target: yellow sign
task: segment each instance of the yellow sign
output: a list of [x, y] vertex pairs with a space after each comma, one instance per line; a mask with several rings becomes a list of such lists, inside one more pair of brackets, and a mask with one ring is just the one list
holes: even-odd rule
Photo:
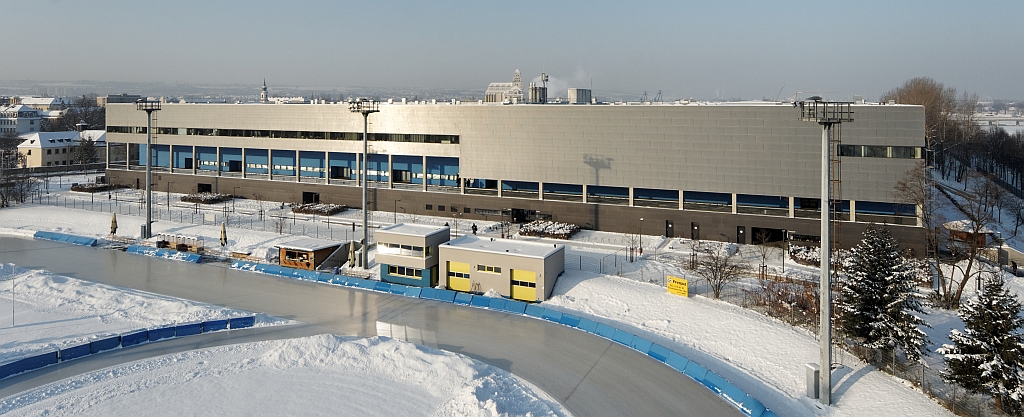
[[686, 279], [672, 276], [668, 276], [667, 286], [668, 292], [674, 294], [679, 295], [684, 297], [688, 297], [688, 282]]

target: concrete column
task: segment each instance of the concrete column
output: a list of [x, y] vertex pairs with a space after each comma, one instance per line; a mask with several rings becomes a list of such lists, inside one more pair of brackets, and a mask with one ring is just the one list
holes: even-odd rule
[[584, 185], [583, 183], [582, 188], [583, 203], [587, 203], [588, 201], [587, 193], [588, 189], [588, 187], [585, 183]]
[[923, 205], [918, 204], [915, 208], [916, 215], [917, 219], [916, 220], [916, 224], [919, 228], [924, 226], [923, 219], [924, 214], [923, 211]]
[[[109, 170], [110, 166], [110, 160], [111, 152], [110, 150], [112, 145], [111, 143], [107, 143], [104, 150], [105, 156], [105, 169]], [[42, 154], [39, 159], [42, 160]]]
[[423, 155], [422, 158], [422, 190], [427, 192], [428, 179], [427, 156]]
[[684, 197], [684, 191], [679, 189], [678, 193], [679, 193], [678, 197], [679, 205], [679, 210], [684, 210], [684, 202], [685, 204]]
[[544, 183], [542, 182], [538, 182], [538, 199], [543, 201], [544, 197]]
[[731, 213], [733, 214], [737, 214], [737, 195], [736, 193], [732, 193], [731, 208]]
[[193, 176], [197, 174], [198, 159], [197, 157], [196, 146], [192, 146], [192, 174]]
[[849, 214], [850, 218], [849, 221], [853, 222], [856, 221], [856, 207], [855, 209], [856, 204], [855, 200], [850, 200], [850, 210]]
[[387, 173], [388, 171], [388, 188], [392, 190], [394, 184], [393, 177], [393, 155], [388, 153]]
[[216, 176], [220, 177], [221, 173], [221, 147], [219, 146], [217, 147], [216, 148]]
[[247, 157], [246, 148], [242, 147], [244, 148], [241, 148], [242, 156], [241, 155], [242, 160], [241, 164], [242, 170], [241, 175], [242, 173], [242, 178], [246, 178], [247, 176]]
[[168, 145], [169, 153], [169, 157], [168, 172], [173, 173], [174, 171], [175, 160], [174, 155], [174, 146], [175, 145], [172, 144]]
[[503, 186], [502, 188], [503, 181], [499, 179], [497, 182], [497, 185], [498, 197], [502, 197], [503, 195]]
[[791, 196], [787, 199], [789, 199], [789, 204], [788, 217], [790, 218], [794, 218], [795, 216], [795, 197]]
[[634, 187], [629, 187], [628, 190], [628, 205], [631, 207], [635, 206], [634, 205]]
[[299, 150], [295, 150], [295, 166], [294, 166], [296, 177], [295, 181], [300, 183], [301, 173], [301, 167], [300, 152]]
[[268, 180], [273, 180], [273, 149], [268, 148], [267, 151], [267, 157]]

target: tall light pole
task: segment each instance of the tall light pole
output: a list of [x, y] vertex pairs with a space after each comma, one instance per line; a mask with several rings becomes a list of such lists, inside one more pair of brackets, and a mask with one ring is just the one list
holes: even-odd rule
[[397, 224], [397, 202], [401, 201], [401, 199], [398, 199], [394, 201], [394, 203], [395, 207], [393, 211], [394, 215], [394, 223]]
[[147, 132], [146, 155], [146, 219], [142, 236], [144, 240], [152, 237], [152, 166], [153, 162], [152, 157], [152, 128], [153, 112], [161, 110], [161, 103], [158, 101], [141, 100], [137, 102], [137, 110], [144, 111], [147, 113]]
[[825, 102], [816, 96], [800, 103], [801, 121], [810, 121], [818, 123], [822, 127], [821, 148], [821, 200], [820, 204], [821, 216], [819, 299], [820, 321], [820, 347], [819, 402], [827, 405], [831, 404], [831, 269], [831, 219], [833, 207], [832, 179], [831, 172], [833, 149], [832, 133], [834, 125], [837, 131], [842, 122], [853, 122], [850, 102]]
[[372, 100], [361, 99], [349, 103], [350, 112], [361, 113], [364, 118], [363, 149], [361, 167], [363, 222], [363, 234], [361, 260], [361, 264], [364, 269], [368, 269], [368, 246], [369, 242], [368, 235], [368, 184], [367, 180], [368, 174], [368, 118], [369, 114], [379, 112], [379, 103]]

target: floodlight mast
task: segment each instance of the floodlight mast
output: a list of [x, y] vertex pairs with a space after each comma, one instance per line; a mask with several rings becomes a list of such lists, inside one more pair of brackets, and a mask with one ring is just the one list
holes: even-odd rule
[[152, 157], [152, 131], [153, 112], [161, 110], [161, 104], [159, 101], [140, 100], [136, 103], [138, 110], [147, 112], [147, 126], [146, 159], [146, 219], [142, 236], [143, 239], [148, 239], [152, 237], [152, 167], [153, 162]]
[[834, 151], [831, 141], [832, 130], [834, 125], [838, 128], [842, 122], [853, 122], [851, 106], [851, 102], [824, 102], [819, 96], [815, 96], [799, 103], [801, 113], [800, 120], [816, 122], [822, 127], [821, 192], [820, 210], [821, 214], [820, 263], [819, 292], [820, 366], [818, 400], [825, 405], [831, 404], [831, 362], [831, 242], [831, 219], [833, 207], [831, 188], [831, 156]]
[[361, 243], [362, 250], [360, 258], [362, 268], [368, 269], [368, 248], [369, 244], [368, 231], [368, 184], [367, 180], [368, 170], [368, 118], [369, 114], [379, 112], [379, 103], [373, 100], [363, 99], [358, 99], [349, 103], [349, 108], [352, 113], [361, 113], [364, 118], [363, 149], [361, 167], [362, 195], [363, 220], [362, 224], [363, 232], [363, 239]]

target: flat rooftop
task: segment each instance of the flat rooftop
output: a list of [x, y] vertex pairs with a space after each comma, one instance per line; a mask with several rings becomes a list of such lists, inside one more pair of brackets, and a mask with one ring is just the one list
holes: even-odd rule
[[274, 247], [299, 250], [304, 251], [314, 251], [331, 247], [341, 246], [343, 243], [339, 242], [315, 239], [313, 238], [300, 238], [274, 245]]
[[455, 247], [459, 249], [491, 253], [506, 253], [529, 257], [542, 258], [546, 258], [565, 246], [560, 244], [549, 244], [523, 241], [510, 239], [490, 238], [485, 238], [472, 235], [465, 235], [445, 243], [441, 246], [448, 246]]
[[378, 229], [378, 232], [382, 231], [393, 234], [420, 237], [426, 237], [438, 233], [450, 231], [450, 228], [446, 226], [439, 226], [415, 224], [398, 223], [398, 224], [388, 226]]

